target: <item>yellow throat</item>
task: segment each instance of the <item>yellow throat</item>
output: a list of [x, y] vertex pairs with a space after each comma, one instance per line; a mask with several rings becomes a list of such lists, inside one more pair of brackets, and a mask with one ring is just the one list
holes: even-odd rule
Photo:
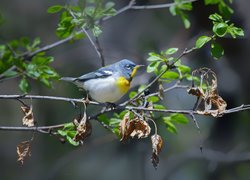
[[116, 84], [121, 92], [124, 93], [126, 93], [129, 89], [130, 87], [130, 83], [132, 79], [135, 75], [136, 73], [138, 68], [142, 66], [143, 65], [136, 65], [131, 74], [131, 76], [130, 80], [128, 80], [124, 77], [119, 77]]
[[130, 86], [130, 81], [129, 81], [124, 77], [119, 77], [117, 80], [116, 84], [119, 89], [122, 93], [125, 93], [129, 90]]

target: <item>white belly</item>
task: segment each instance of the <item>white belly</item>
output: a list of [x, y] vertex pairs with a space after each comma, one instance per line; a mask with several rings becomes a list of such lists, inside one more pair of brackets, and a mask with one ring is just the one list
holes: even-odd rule
[[95, 100], [99, 102], [104, 103], [108, 102], [113, 103], [119, 100], [125, 93], [121, 92], [117, 86], [116, 85], [115, 79], [112, 77], [108, 77], [106, 78], [102, 78], [90, 80], [84, 82], [83, 87], [86, 91], [88, 91], [90, 96]]

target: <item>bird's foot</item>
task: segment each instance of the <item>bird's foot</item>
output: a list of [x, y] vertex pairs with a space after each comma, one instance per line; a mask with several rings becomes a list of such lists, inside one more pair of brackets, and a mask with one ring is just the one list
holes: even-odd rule
[[106, 104], [106, 108], [109, 108], [114, 109], [118, 106], [114, 103], [106, 102], [108, 103], [104, 103]]
[[88, 93], [86, 97], [82, 99], [83, 103], [87, 104], [86, 105], [90, 103], [90, 100], [88, 95]]

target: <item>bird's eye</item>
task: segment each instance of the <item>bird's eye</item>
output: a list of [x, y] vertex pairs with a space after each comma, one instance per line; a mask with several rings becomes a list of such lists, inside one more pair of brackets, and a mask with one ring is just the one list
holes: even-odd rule
[[126, 65], [125, 68], [130, 70], [132, 67], [130, 65]]

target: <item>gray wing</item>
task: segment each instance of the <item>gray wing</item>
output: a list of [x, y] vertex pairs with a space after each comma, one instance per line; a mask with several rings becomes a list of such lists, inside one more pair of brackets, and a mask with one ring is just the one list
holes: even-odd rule
[[102, 78], [110, 76], [114, 73], [113, 72], [111, 69], [107, 68], [103, 67], [105, 68], [102, 68], [96, 71], [88, 73], [79, 77], [74, 79], [74, 81], [77, 81], [84, 82], [88, 80], [99, 78]]

